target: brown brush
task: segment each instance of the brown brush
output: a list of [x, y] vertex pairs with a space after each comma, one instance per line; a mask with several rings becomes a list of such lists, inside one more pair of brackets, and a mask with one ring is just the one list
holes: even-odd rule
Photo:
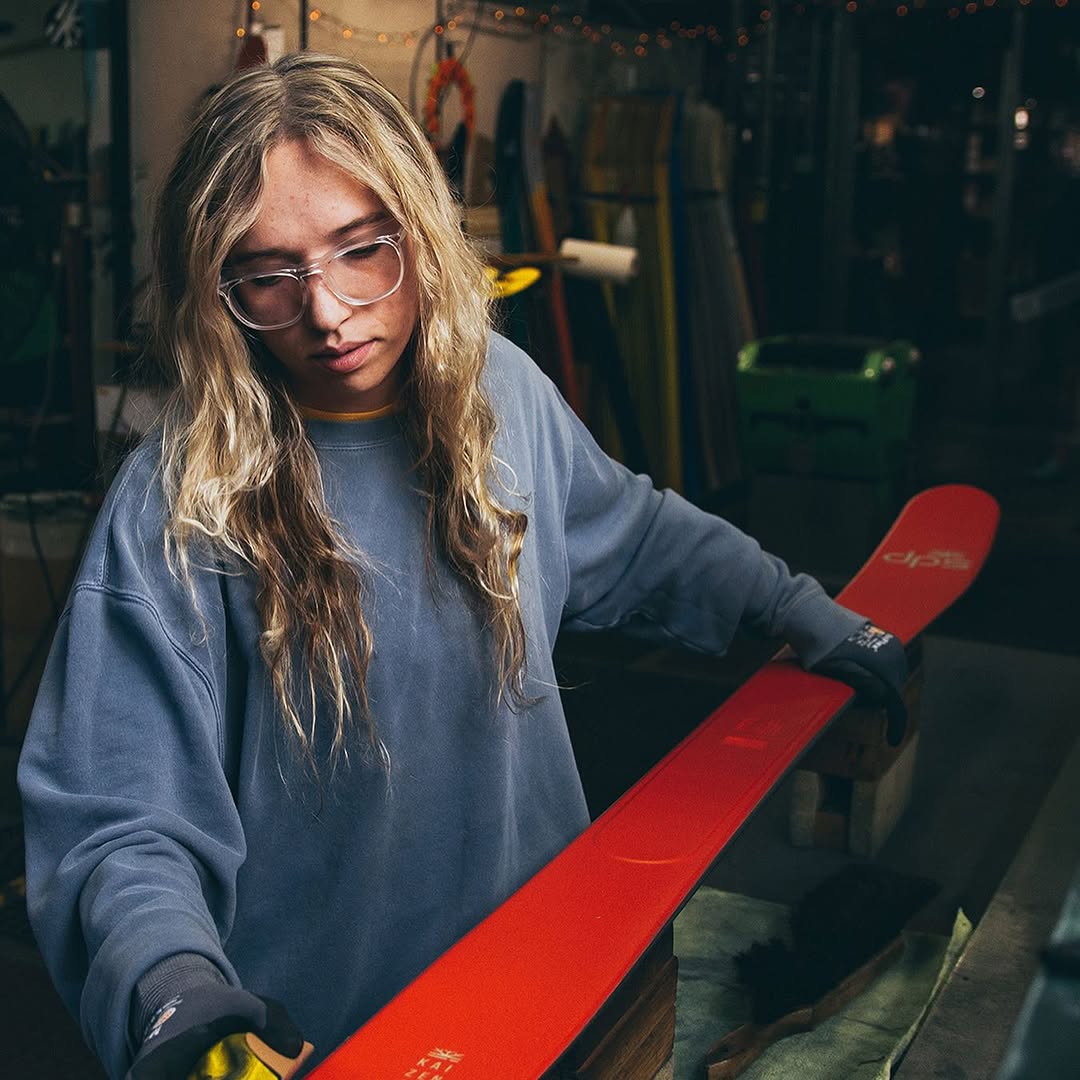
[[902, 929], [939, 889], [930, 879], [910, 877], [875, 866], [851, 865], [810, 890], [791, 913], [791, 943], [776, 938], [753, 946], [734, 958], [741, 982], [752, 992], [752, 1021], [734, 1030], [708, 1050], [705, 1061], [706, 1080], [727, 1080], [738, 1075], [771, 1044], [788, 1035], [809, 1031], [863, 992], [903, 949]]

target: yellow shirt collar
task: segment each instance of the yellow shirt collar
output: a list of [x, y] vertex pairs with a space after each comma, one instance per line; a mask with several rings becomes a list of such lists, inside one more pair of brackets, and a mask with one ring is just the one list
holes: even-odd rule
[[336, 412], [320, 410], [300, 405], [298, 408], [303, 418], [322, 421], [341, 422], [367, 421], [376, 420], [388, 416], [400, 411], [401, 405], [399, 401], [394, 401], [387, 405], [374, 410], [355, 412]]

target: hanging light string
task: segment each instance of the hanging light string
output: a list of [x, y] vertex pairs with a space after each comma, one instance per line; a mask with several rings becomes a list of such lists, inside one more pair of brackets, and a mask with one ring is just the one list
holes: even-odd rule
[[[447, 18], [445, 24], [427, 24], [415, 28], [400, 30], [366, 27], [342, 18], [334, 12], [324, 7], [311, 7], [307, 14], [309, 30], [322, 31], [329, 36], [338, 37], [345, 41], [356, 43], [412, 47], [428, 34], [453, 31], [466, 13], [465, 5], [457, 4]], [[274, 3], [263, 0], [250, 0], [249, 8], [261, 22], [269, 23], [275, 20], [287, 22], [295, 16], [295, 4], [290, 1]], [[236, 36], [244, 37], [245, 27], [236, 27]]]
[[[467, 29], [516, 37], [537, 34], [550, 34], [565, 42], [607, 47], [617, 55], [646, 56], [650, 45], [667, 50], [680, 41], [707, 40], [714, 44], [722, 44], [725, 38], [713, 24], [684, 25], [676, 19], [668, 26], [655, 27], [651, 32], [589, 19], [583, 14], [567, 10], [558, 3], [537, 7], [480, 3], [454, 5], [442, 23], [431, 23], [406, 30], [364, 26], [346, 19], [327, 7], [313, 7], [308, 11], [309, 30], [351, 43], [412, 48], [424, 42], [432, 35], [441, 35]], [[271, 15], [287, 20], [293, 17], [292, 4], [270, 0], [251, 0], [250, 8], [262, 22], [271, 22]], [[243, 37], [247, 30], [238, 25], [235, 36]]]
[[[367, 27], [344, 18], [328, 7], [313, 7], [308, 11], [309, 29], [352, 43], [413, 48], [432, 36], [467, 29], [519, 37], [529, 33], [550, 34], [561, 41], [607, 48], [617, 56], [647, 57], [652, 49], [665, 51], [686, 42], [704, 42], [714, 46], [744, 47], [751, 42], [751, 34], [764, 32], [774, 15], [784, 12], [800, 17], [815, 11], [843, 10], [850, 14], [877, 12], [903, 17], [920, 12], [950, 19], [1017, 6], [1060, 11], [1080, 6], [1080, 0], [1020, 0], [957, 0], [948, 6], [928, 0], [759, 0], [757, 15], [732, 32], [707, 23], [686, 23], [677, 19], [648, 31], [591, 18], [569, 5], [557, 3], [533, 6], [481, 2], [453, 4], [444, 21], [402, 30]], [[291, 19], [295, 13], [292, 0], [251, 0], [249, 9], [266, 22], [265, 8], [287, 9], [282, 18]], [[235, 34], [242, 38], [247, 30], [241, 25]]]

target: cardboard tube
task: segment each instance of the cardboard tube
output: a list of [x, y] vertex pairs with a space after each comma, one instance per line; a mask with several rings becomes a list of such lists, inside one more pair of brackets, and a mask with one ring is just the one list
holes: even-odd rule
[[615, 245], [567, 237], [561, 243], [559, 253], [562, 258], [568, 260], [563, 266], [564, 272], [569, 275], [625, 284], [638, 274], [638, 253], [636, 248]]

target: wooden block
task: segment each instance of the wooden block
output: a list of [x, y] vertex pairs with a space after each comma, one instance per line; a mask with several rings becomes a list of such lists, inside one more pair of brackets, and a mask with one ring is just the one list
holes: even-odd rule
[[797, 847], [814, 847], [815, 821], [822, 802], [823, 779], [821, 774], [809, 769], [797, 769], [792, 773], [789, 819], [789, 830], [790, 842]]
[[908, 712], [908, 724], [903, 739], [895, 746], [889, 746], [886, 736], [886, 715], [883, 709], [852, 707], [837, 720], [806, 753], [799, 764], [803, 768], [826, 774], [860, 780], [872, 780], [882, 776], [900, 756], [919, 729], [923, 672], [920, 664], [913, 671], [905, 687], [904, 699]]
[[673, 1053], [678, 964], [672, 952], [673, 937], [670, 925], [611, 997], [598, 1015], [546, 1076], [545, 1080], [652, 1080]]
[[793, 846], [845, 850], [858, 855], [873, 856], [880, 848], [909, 804], [919, 741], [917, 731], [903, 742], [899, 756], [881, 776], [871, 780], [860, 780], [833, 776], [808, 769], [798, 769], [793, 773], [789, 814], [789, 837]]
[[849, 818], [844, 812], [823, 810], [818, 813], [815, 820], [814, 829], [813, 846], [822, 849], [845, 851], [848, 847]]
[[907, 743], [900, 755], [883, 776], [874, 781], [854, 781], [849, 832], [849, 850], [855, 855], [872, 856], [876, 854], [894, 827], [910, 801], [918, 743], [917, 732]]
[[589, 1058], [566, 1076], [575, 1080], [651, 1080], [672, 1054], [675, 1034], [675, 1003], [677, 988], [677, 958], [673, 956], [668, 961], [658, 977], [601, 1042]]
[[852, 781], [842, 778], [831, 777], [809, 769], [799, 769], [793, 773], [789, 819], [790, 842], [796, 847], [814, 847], [842, 850], [847, 850], [852, 787]]

